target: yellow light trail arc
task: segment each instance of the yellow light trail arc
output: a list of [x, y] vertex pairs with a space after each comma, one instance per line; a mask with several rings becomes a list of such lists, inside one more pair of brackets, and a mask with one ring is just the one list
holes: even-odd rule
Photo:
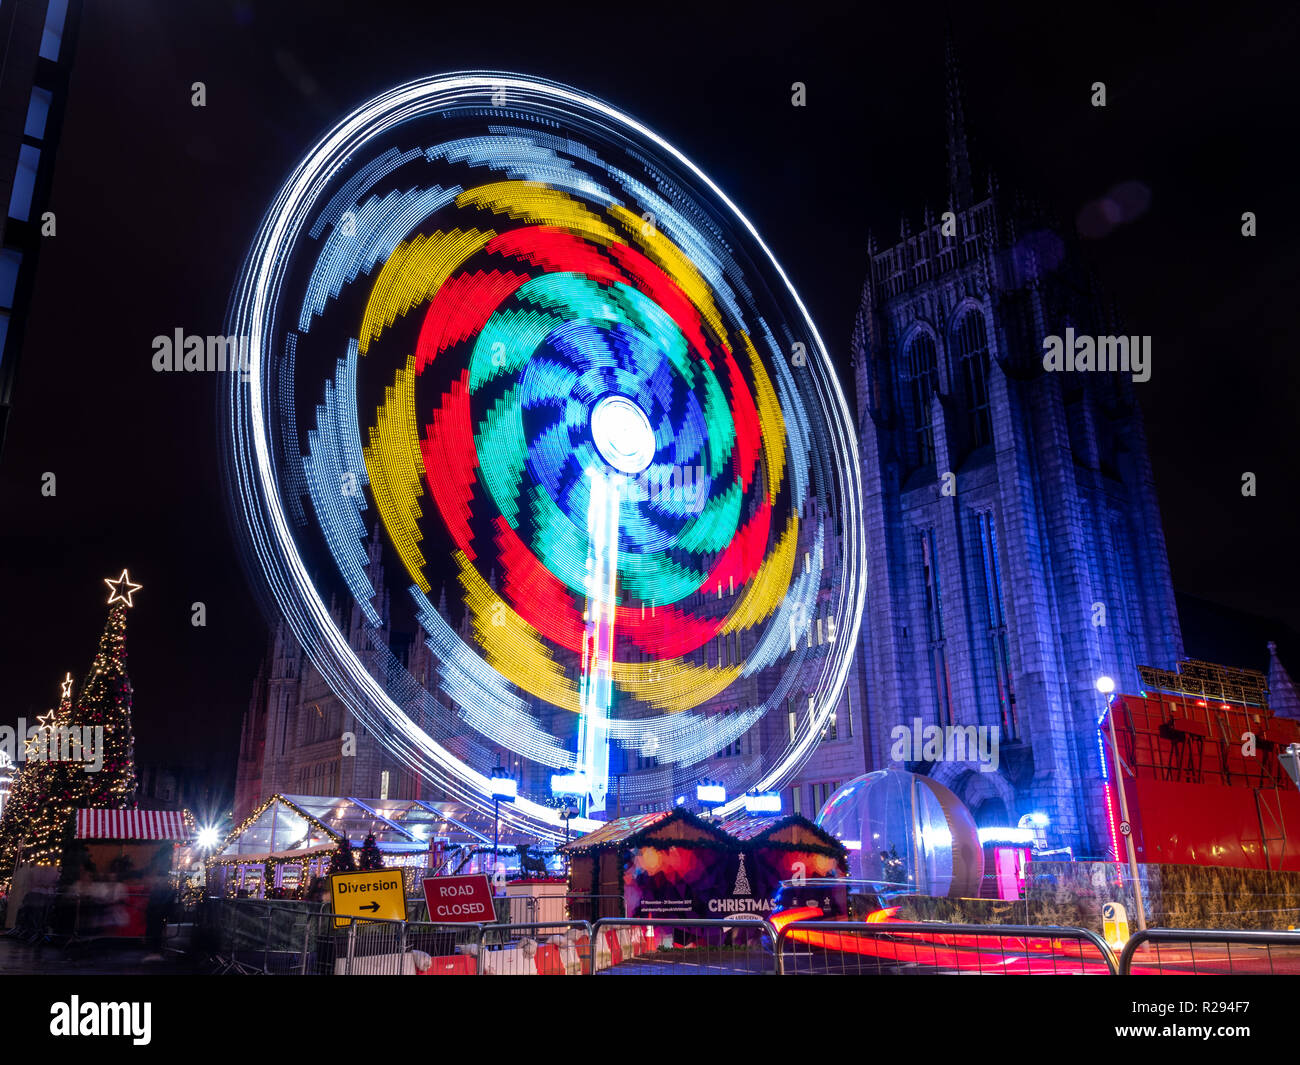
[[672, 277], [712, 330], [717, 340], [728, 347], [727, 333], [709, 287], [687, 255], [655, 227], [622, 206], [612, 205], [608, 210], [629, 232], [632, 237], [661, 268]]
[[797, 555], [798, 525], [797, 515], [792, 515], [780, 541], [764, 561], [755, 577], [749, 582], [719, 631], [721, 635], [753, 627], [773, 614], [782, 602], [789, 588]]
[[358, 343], [360, 354], [366, 354], [371, 343], [400, 316], [431, 299], [451, 275], [472, 255], [496, 235], [495, 230], [454, 230], [427, 235], [420, 234], [399, 244], [382, 268], [372, 288], [363, 317]]
[[413, 581], [427, 594], [431, 587], [423, 572], [425, 558], [417, 545], [423, 535], [418, 524], [422, 514], [418, 499], [421, 494], [422, 458], [419, 447], [415, 411], [415, 355], [407, 357], [406, 367], [397, 371], [393, 385], [385, 388], [383, 405], [377, 410], [376, 423], [367, 430], [370, 444], [362, 451], [375, 503], [395, 549]]
[[487, 662], [513, 684], [563, 709], [581, 713], [578, 689], [543, 644], [536, 630], [499, 597], [462, 551], [456, 550], [453, 556], [459, 569], [458, 576], [466, 595], [464, 600], [471, 613], [472, 625]]
[[777, 396], [759, 355], [747, 333], [742, 331], [740, 335], [752, 368], [756, 395], [755, 399], [763, 438], [768, 477], [768, 497], [770, 502], [774, 502], [784, 475], [785, 453], [785, 434], [784, 421]]
[[463, 192], [455, 199], [458, 207], [478, 207], [522, 221], [560, 227], [589, 237], [602, 244], [611, 244], [617, 241], [616, 233], [597, 216], [561, 191], [532, 181], [503, 181], [483, 185]]
[[614, 663], [612, 669], [614, 681], [623, 690], [647, 703], [670, 712], [681, 712], [719, 695], [741, 675], [742, 666], [731, 666], [723, 668], [691, 665], [680, 658], [658, 663]]

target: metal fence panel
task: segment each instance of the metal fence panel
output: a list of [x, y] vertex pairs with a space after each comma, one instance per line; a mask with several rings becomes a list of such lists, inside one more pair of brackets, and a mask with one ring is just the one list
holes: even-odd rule
[[571, 893], [565, 896], [565, 906], [568, 918], [593, 923], [602, 919], [627, 917], [625, 897], [621, 894], [613, 895], [595, 895], [583, 893]]
[[1261, 931], [1157, 928], [1139, 931], [1130, 938], [1120, 957], [1119, 970], [1122, 975], [1153, 975], [1171, 973], [1205, 975], [1300, 975], [1300, 931]]
[[592, 925], [589, 969], [594, 974], [623, 975], [723, 974], [746, 975], [769, 975], [775, 972], [773, 949], [777, 934], [770, 922], [757, 914], [720, 919], [702, 919], [691, 917], [663, 919], [605, 918]]
[[757, 914], [725, 918], [603, 918], [595, 922], [567, 919], [473, 925], [452, 925], [349, 917], [337, 928], [335, 915], [318, 905], [278, 901], [209, 899], [194, 929], [195, 942], [208, 948], [218, 972], [341, 975], [830, 974], [1106, 974], [1155, 971], [1210, 972], [1300, 972], [1300, 934], [1158, 929], [1134, 935], [1120, 963], [1097, 933], [1074, 927], [947, 924], [936, 922], [791, 921], [780, 926]]
[[781, 975], [832, 975], [855, 974], [894, 975], [952, 973], [991, 975], [1115, 975], [1119, 969], [1112, 950], [1097, 934], [1083, 928], [922, 923], [807, 921], [785, 923], [776, 936], [776, 966]]
[[586, 921], [555, 920], [508, 925], [481, 925], [481, 940], [475, 953], [477, 972], [483, 975], [582, 975], [588, 969], [591, 928]]

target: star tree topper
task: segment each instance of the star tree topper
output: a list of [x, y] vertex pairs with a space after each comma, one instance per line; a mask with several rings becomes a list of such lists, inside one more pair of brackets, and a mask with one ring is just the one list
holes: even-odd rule
[[107, 578], [103, 580], [109, 587], [111, 594], [107, 605], [111, 605], [117, 602], [122, 602], [129, 608], [133, 606], [132, 597], [135, 592], [141, 589], [142, 585], [131, 582], [128, 572], [125, 568], [118, 579]]

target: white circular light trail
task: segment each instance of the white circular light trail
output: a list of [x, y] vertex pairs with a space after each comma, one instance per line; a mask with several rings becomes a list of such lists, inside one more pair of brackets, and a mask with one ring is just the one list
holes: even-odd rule
[[[822, 341], [797, 292], [750, 222], [698, 167], [651, 130], [609, 104], [565, 86], [508, 73], [468, 71], [423, 79], [386, 91], [345, 118], [295, 168], [264, 218], [233, 299], [228, 333], [248, 338], [251, 364], [230, 379], [230, 484], [251, 548], [286, 619], [321, 674], [347, 706], [408, 766], [434, 775], [452, 794], [483, 809], [492, 807], [488, 773], [478, 771], [419, 728], [363, 664], [327, 608], [299, 548], [283, 502], [277, 446], [281, 415], [269, 400], [273, 362], [279, 358], [287, 312], [279, 306], [289, 260], [318, 214], [323, 197], [371, 141], [416, 119], [456, 108], [488, 108], [501, 97], [600, 124], [679, 167], [730, 218], [756, 250], [767, 283], [794, 311], [789, 323], [757, 321], [753, 340], [775, 367], [776, 387], [771, 399], [785, 407], [785, 433], [815, 447], [833, 455], [831, 472], [820, 476], [838, 527], [838, 557], [825, 560], [842, 570], [833, 620], [834, 644], [814, 682], [820, 699], [779, 760], [761, 771], [746, 790], [765, 791], [779, 786], [807, 760], [844, 687], [859, 632], [865, 593], [865, 545], [861, 530], [862, 489], [854, 421]], [[655, 457], [655, 436], [644, 409], [626, 396], [609, 395], [592, 409], [593, 441], [603, 458], [622, 473], [641, 474]], [[555, 809], [521, 795], [501, 820], [555, 839], [567, 828]], [[809, 485], [808, 471], [793, 466], [788, 473], [802, 498]], [[809, 348], [805, 359], [786, 364], [791, 339]], [[803, 616], [803, 604], [785, 603], [775, 620]], [[718, 811], [724, 816], [740, 808], [740, 795]], [[595, 823], [574, 819], [572, 829], [589, 830]], [[821, 565], [822, 533], [811, 556]], [[804, 403], [817, 413], [811, 423]]]

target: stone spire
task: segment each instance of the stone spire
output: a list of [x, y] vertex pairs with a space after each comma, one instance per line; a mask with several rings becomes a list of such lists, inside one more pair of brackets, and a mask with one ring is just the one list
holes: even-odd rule
[[945, 32], [946, 111], [949, 191], [951, 210], [961, 211], [973, 203], [973, 188], [965, 125], [963, 101], [964, 93], [951, 22]]

